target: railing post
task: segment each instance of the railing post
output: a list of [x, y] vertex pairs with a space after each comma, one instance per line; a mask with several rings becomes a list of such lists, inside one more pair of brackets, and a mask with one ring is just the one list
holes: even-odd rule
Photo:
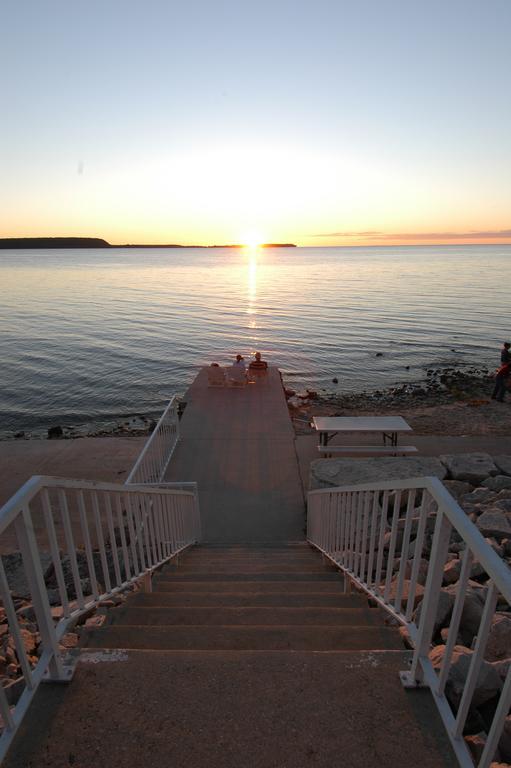
[[403, 687], [416, 687], [421, 684], [423, 677], [423, 672], [421, 664], [421, 660], [428, 657], [437, 613], [443, 576], [443, 570], [447, 554], [452, 527], [446, 515], [439, 510], [433, 538], [431, 556], [424, 596], [421, 606], [421, 614], [414, 654], [410, 671], [401, 672], [400, 676]]
[[70, 680], [72, 675], [72, 670], [64, 665], [60, 654], [58, 642], [52, 617], [40, 561], [39, 554], [29, 508], [25, 506], [15, 522], [16, 533], [23, 560], [24, 568], [28, 583], [41, 639], [44, 649], [52, 654], [48, 670], [48, 678], [54, 681], [66, 682]]

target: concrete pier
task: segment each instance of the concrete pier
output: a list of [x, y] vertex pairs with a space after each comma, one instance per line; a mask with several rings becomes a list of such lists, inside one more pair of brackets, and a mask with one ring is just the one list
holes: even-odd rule
[[278, 369], [270, 366], [266, 374], [259, 375], [255, 383], [244, 386], [208, 387], [207, 368], [202, 369], [185, 395], [186, 407], [180, 426], [180, 440], [172, 459], [165, 480], [198, 482], [204, 541], [226, 543], [295, 541], [304, 539], [305, 507], [295, 447], [294, 434]]

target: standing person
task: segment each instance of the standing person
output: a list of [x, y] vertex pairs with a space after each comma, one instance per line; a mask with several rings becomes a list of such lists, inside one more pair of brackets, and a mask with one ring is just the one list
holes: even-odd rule
[[503, 365], [497, 370], [495, 378], [495, 386], [491, 398], [503, 403], [506, 390], [507, 381], [511, 373], [511, 362]]
[[511, 354], [510, 350], [511, 346], [511, 343], [507, 342], [506, 341], [503, 345], [501, 352], [501, 364], [504, 364], [511, 363]]

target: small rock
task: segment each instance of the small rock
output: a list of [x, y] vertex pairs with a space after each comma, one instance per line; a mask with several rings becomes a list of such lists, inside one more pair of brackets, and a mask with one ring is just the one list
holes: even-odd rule
[[106, 618], [106, 615], [96, 615], [89, 618], [85, 620], [85, 627], [88, 628], [90, 627], [93, 628], [102, 626]]
[[410, 649], [414, 648], [409, 632], [405, 626], [399, 626], [399, 633], [403, 642], [405, 648]]
[[65, 649], [77, 648], [79, 640], [77, 633], [68, 633], [63, 635], [60, 641], [60, 645]]
[[483, 753], [486, 742], [486, 734], [483, 732], [477, 733], [479, 734], [465, 736], [464, 739], [474, 759], [476, 764], [478, 764]]
[[[35, 651], [37, 646], [39, 642], [39, 635], [31, 632], [26, 629], [22, 628], [18, 631], [20, 631], [21, 638], [26, 652], [29, 654]], [[13, 649], [15, 649], [15, 644], [14, 637], [11, 635], [8, 642], [9, 646]]]
[[63, 430], [61, 426], [55, 426], [48, 428], [48, 439], [58, 439], [62, 437], [63, 437]]
[[[440, 636], [443, 644], [446, 644], [448, 639], [449, 633], [449, 627], [445, 627], [440, 630]], [[459, 634], [458, 634], [456, 642], [457, 645], [463, 645], [463, 640]]]

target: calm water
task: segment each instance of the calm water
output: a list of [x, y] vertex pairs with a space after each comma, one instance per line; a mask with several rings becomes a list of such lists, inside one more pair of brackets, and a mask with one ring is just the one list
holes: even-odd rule
[[15, 430], [38, 430], [56, 424], [102, 423], [117, 417], [134, 414], [158, 415], [168, 395], [185, 390], [199, 366], [213, 362], [227, 363], [238, 351], [247, 356], [256, 350], [281, 368], [289, 385], [343, 391], [377, 388], [424, 377], [425, 366], [484, 364], [497, 365], [500, 343], [510, 337], [508, 269], [511, 262], [511, 246], [264, 249], [258, 252], [230, 249], [0, 251], [0, 310], [2, 377], [0, 396], [0, 435]]

